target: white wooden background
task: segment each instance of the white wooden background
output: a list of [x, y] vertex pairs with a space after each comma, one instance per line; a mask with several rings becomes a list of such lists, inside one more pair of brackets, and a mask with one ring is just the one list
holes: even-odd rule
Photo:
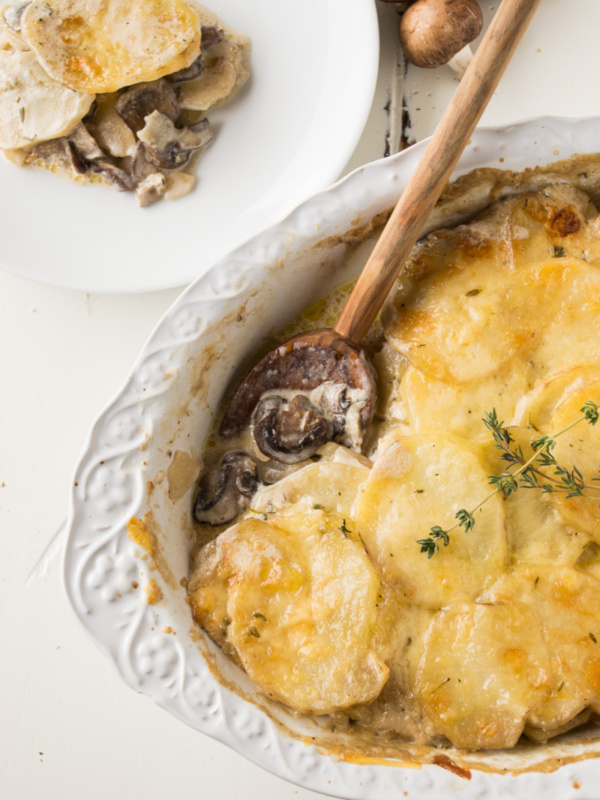
[[[0, 272], [0, 800], [107, 800], [199, 797], [214, 800], [283, 800], [315, 798], [316, 794], [285, 783], [204, 736], [188, 728], [123, 685], [113, 669], [79, 627], [64, 598], [60, 582], [60, 552], [72, 470], [92, 420], [120, 386], [155, 322], [176, 298], [180, 290], [124, 297], [89, 295], [43, 287]], [[481, 123], [491, 127], [541, 115], [577, 117], [600, 115], [600, 82], [597, 69], [600, 10], [599, 0], [544, 0]], [[369, 124], [345, 172], [397, 148], [404, 105], [404, 138], [419, 140], [430, 134], [456, 84], [447, 67], [433, 72], [404, 67], [397, 57], [395, 7], [380, 3], [381, 51], [380, 76]], [[481, 0], [487, 20], [498, 4]]]

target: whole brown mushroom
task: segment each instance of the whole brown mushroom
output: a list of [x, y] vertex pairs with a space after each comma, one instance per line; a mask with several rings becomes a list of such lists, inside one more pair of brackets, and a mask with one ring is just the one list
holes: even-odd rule
[[469, 45], [480, 33], [483, 25], [483, 15], [477, 0], [416, 0], [405, 12], [400, 23], [400, 40], [407, 60], [419, 67], [435, 68], [448, 64], [461, 78], [473, 55]]

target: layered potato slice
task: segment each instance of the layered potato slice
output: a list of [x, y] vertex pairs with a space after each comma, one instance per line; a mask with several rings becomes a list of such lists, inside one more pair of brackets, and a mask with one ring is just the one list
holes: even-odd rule
[[[561, 368], [566, 336], [574, 336], [574, 345], [582, 351], [584, 330], [598, 330], [599, 271], [585, 262], [595, 256], [596, 223], [593, 219], [595, 211], [587, 196], [565, 184], [497, 204], [471, 224], [433, 234], [415, 249], [397, 292], [389, 299], [382, 316], [386, 339], [426, 375], [445, 382], [474, 383], [497, 373], [521, 358], [540, 366], [534, 377], [540, 377]], [[600, 354], [594, 342], [589, 342], [592, 353], [584, 357], [597, 362]]]
[[415, 689], [417, 696], [435, 725], [455, 746], [470, 749], [494, 749], [514, 746], [522, 733], [526, 717], [545, 700], [549, 693], [550, 667], [546, 648], [536, 610], [518, 602], [502, 605], [486, 605], [471, 603], [457, 603], [442, 610], [434, 618], [425, 636], [425, 650], [418, 667]]
[[[600, 424], [592, 425], [584, 420], [557, 437], [552, 453], [558, 465], [570, 472], [577, 468], [582, 482], [586, 484], [585, 495], [569, 497], [570, 491], [560, 490], [560, 478], [551, 466], [544, 469], [548, 476], [548, 483], [554, 486], [555, 491], [546, 495], [548, 501], [553, 504], [565, 522], [581, 533], [591, 535], [596, 542], [600, 542], [600, 476]], [[523, 427], [529, 426], [529, 438], [537, 438], [543, 434], [554, 435], [565, 429], [582, 416], [582, 410], [588, 401], [600, 405], [600, 370], [598, 366], [591, 365], [577, 367], [541, 384], [521, 401], [517, 409], [516, 419]]]
[[400, 380], [396, 393], [402, 397], [406, 411], [406, 419], [409, 433], [425, 433], [443, 430], [471, 439], [489, 438], [489, 434], [483, 422], [484, 414], [495, 409], [500, 419], [511, 423], [517, 403], [530, 388], [530, 364], [524, 360], [517, 360], [487, 378], [474, 382], [446, 382], [433, 378], [411, 365]]
[[[429, 608], [439, 608], [458, 599], [473, 599], [505, 569], [507, 562], [507, 545], [503, 503], [495, 493], [483, 504], [490, 491], [488, 472], [475, 449], [465, 440], [455, 436], [438, 434], [419, 434], [407, 436], [395, 432], [386, 442], [367, 480], [360, 490], [352, 513], [368, 552], [384, 580], [402, 594], [404, 601]], [[475, 513], [476, 524], [473, 530], [455, 529], [447, 547], [442, 546], [435, 558], [428, 559], [420, 550], [417, 541], [428, 537], [430, 529], [436, 525], [448, 530], [456, 524], [455, 514], [462, 509], [473, 510], [483, 503]]]
[[[529, 313], [537, 323], [532, 334], [534, 343], [529, 352], [532, 363], [532, 373], [536, 380], [546, 380], [576, 366], [593, 364], [600, 365], [600, 269], [578, 259], [561, 258], [539, 263], [519, 272], [515, 281], [515, 292], [528, 297]], [[538, 305], [540, 296], [544, 298], [541, 313]]]
[[380, 582], [357, 537], [319, 510], [278, 519], [278, 527], [253, 518], [239, 522], [201, 550], [196, 560], [189, 594], [195, 618], [216, 641], [224, 642], [232, 649], [250, 677], [267, 695], [301, 712], [320, 715], [372, 701], [380, 692], [388, 677], [388, 668], [372, 646], [376, 629], [377, 605], [380, 598]]
[[70, 88], [90, 93], [107, 93], [140, 82], [151, 81], [189, 66], [200, 55], [200, 27], [197, 14], [182, 0], [33, 0], [23, 14], [21, 25], [23, 36], [48, 74], [57, 81]]
[[40, 142], [44, 142], [70, 133], [73, 129], [89, 111], [94, 101], [94, 95], [74, 90], [63, 85], [49, 77], [39, 63], [35, 54], [28, 48], [19, 35], [8, 27], [4, 18], [5, 6], [0, 12], [0, 149], [20, 149]]
[[396, 601], [395, 592], [387, 592], [380, 608], [381, 614], [379, 627], [382, 631], [381, 650], [390, 671], [389, 677], [379, 696], [371, 703], [350, 709], [347, 713], [349, 717], [370, 730], [374, 730], [381, 734], [392, 734], [420, 744], [443, 743], [443, 736], [426, 713], [414, 692], [415, 676], [424, 651], [426, 634], [433, 617], [438, 612]]
[[540, 491], [530, 490], [523, 488], [505, 500], [505, 508], [509, 545], [509, 559], [511, 564], [532, 563], [544, 563], [571, 566], [575, 565], [589, 542], [589, 537], [567, 524], [552, 502], [548, 502], [547, 496], [543, 496]]
[[308, 465], [269, 486], [261, 487], [253, 498], [251, 507], [254, 514], [291, 513], [296, 514], [300, 511], [321, 510], [330, 514], [337, 514], [349, 520], [353, 503], [359, 488], [369, 475], [370, 470], [365, 459], [361, 461], [347, 449], [340, 446], [330, 445], [334, 457], [342, 460], [316, 462]]
[[444, 271], [430, 271], [414, 285], [409, 302], [398, 297], [399, 306], [388, 305], [383, 313], [384, 330], [388, 341], [410, 360], [412, 364], [428, 376], [447, 382], [476, 382], [493, 374], [531, 347], [531, 333], [535, 324], [528, 310], [526, 299], [511, 290], [512, 274], [504, 270], [498, 270], [486, 259], [465, 259], [458, 264], [448, 263]]
[[600, 641], [598, 611], [600, 607], [600, 582], [576, 569], [546, 564], [530, 564], [517, 567], [501, 577], [485, 596], [485, 601], [510, 605], [519, 602], [536, 611], [541, 620], [541, 628], [550, 660], [549, 696], [529, 714], [529, 722], [532, 727], [546, 732], [548, 736], [558, 732], [588, 706], [595, 712], [600, 711]]
[[[459, 270], [449, 267], [446, 272], [433, 274], [416, 293], [413, 301], [393, 323], [388, 332], [393, 344], [425, 375], [450, 383], [473, 383], [484, 380], [522, 359], [526, 359], [534, 379], [544, 378], [578, 363], [600, 363], [600, 270], [579, 259], [557, 258], [514, 271], [493, 271], [476, 262]], [[543, 310], [539, 308], [539, 297], [544, 297]]]

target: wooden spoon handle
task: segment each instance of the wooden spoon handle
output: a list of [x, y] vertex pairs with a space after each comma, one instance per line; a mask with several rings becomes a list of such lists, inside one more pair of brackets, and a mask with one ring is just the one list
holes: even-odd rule
[[500, 5], [484, 37], [458, 86], [423, 155], [381, 235], [334, 327], [336, 333], [358, 345], [362, 344], [393, 285], [404, 262], [412, 249], [449, 178], [518, 43], [541, 0], [502, 0]]

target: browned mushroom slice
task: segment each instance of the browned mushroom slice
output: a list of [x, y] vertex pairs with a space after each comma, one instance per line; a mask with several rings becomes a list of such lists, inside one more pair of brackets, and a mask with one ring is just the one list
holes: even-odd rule
[[225, 524], [232, 521], [248, 506], [250, 499], [258, 488], [256, 465], [252, 457], [242, 451], [232, 451], [224, 456], [217, 470], [205, 473], [201, 478], [194, 508], [194, 517], [197, 522], [214, 526]]
[[78, 174], [84, 174], [88, 172], [90, 168], [90, 162], [96, 160], [101, 159], [107, 156], [84, 125], [80, 122], [66, 139], [66, 143], [73, 167]]
[[203, 70], [202, 55], [201, 55], [188, 67], [180, 70], [165, 77], [171, 83], [178, 83], [194, 79], [200, 76]]
[[167, 80], [162, 79], [157, 81], [137, 84], [124, 91], [116, 101], [115, 109], [132, 131], [137, 132], [144, 127], [146, 117], [156, 111], [174, 121], [178, 118], [181, 109], [174, 90]]
[[193, 153], [203, 150], [213, 139], [208, 120], [204, 119], [192, 126], [180, 129], [175, 126], [169, 117], [156, 111], [147, 117], [145, 126], [138, 133], [138, 138], [147, 145], [146, 158], [161, 170], [171, 170], [180, 168], [186, 165]]
[[147, 157], [148, 146], [144, 142], [138, 141], [132, 151], [130, 163], [130, 171], [132, 175], [136, 180], [141, 181], [158, 172], [157, 168]]
[[95, 160], [103, 157], [106, 155], [84, 125], [80, 123], [68, 136], [69, 141], [83, 158], [87, 160]]
[[314, 406], [305, 395], [297, 395], [289, 401], [280, 396], [272, 396], [264, 398], [257, 405], [252, 418], [252, 432], [257, 445], [261, 452], [273, 459], [288, 464], [303, 461], [314, 455], [319, 448], [333, 437], [332, 422], [324, 416], [322, 410]]
[[201, 75], [203, 70], [203, 57], [206, 52], [223, 40], [223, 32], [218, 28], [214, 26], [202, 26], [201, 31], [201, 55], [188, 67], [166, 76], [167, 80], [172, 83], [179, 83], [195, 79]]
[[202, 25], [201, 28], [201, 52], [204, 53], [223, 40], [224, 36], [223, 31], [216, 26]]
[[99, 175], [112, 185], [119, 191], [132, 191], [135, 187], [135, 181], [129, 173], [113, 164], [109, 159], [99, 159], [89, 162], [89, 171]]
[[143, 179], [137, 187], [136, 192], [138, 199], [139, 206], [143, 208], [153, 204], [161, 200], [165, 195], [167, 186], [165, 176], [160, 172], [154, 172]]

